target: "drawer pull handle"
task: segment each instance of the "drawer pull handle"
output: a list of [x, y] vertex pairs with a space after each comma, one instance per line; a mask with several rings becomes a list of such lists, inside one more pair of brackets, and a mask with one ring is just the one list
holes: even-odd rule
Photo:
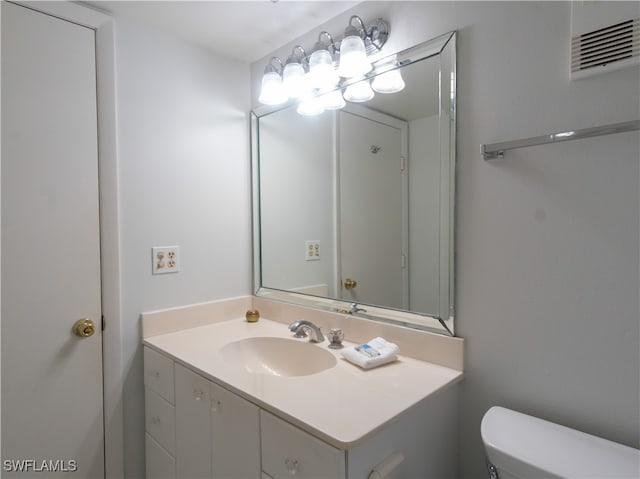
[[202, 399], [204, 396], [204, 391], [196, 388], [193, 392], [195, 400], [198, 401], [202, 400]]
[[290, 475], [296, 475], [298, 471], [299, 462], [295, 459], [287, 458], [285, 460], [285, 464], [286, 468]]
[[404, 455], [400, 452], [395, 452], [386, 458], [380, 463], [375, 466], [369, 475], [367, 479], [383, 479], [388, 477], [404, 459]]
[[221, 410], [222, 405], [221, 401], [211, 398], [211, 411], [214, 412], [220, 412]]
[[151, 370], [150, 375], [155, 378], [159, 378], [160, 376], [160, 372], [158, 371], [152, 371]]
[[161, 421], [159, 416], [154, 416], [151, 418], [151, 422], [154, 424], [159, 424]]

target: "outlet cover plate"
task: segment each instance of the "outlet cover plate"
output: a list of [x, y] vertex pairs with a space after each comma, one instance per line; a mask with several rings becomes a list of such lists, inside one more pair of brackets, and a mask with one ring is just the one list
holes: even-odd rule
[[152, 247], [152, 274], [156, 275], [160, 274], [175, 273], [179, 272], [180, 268], [180, 250], [179, 246], [159, 246], [155, 247]]
[[306, 240], [305, 243], [305, 261], [315, 261], [320, 260], [320, 240]]

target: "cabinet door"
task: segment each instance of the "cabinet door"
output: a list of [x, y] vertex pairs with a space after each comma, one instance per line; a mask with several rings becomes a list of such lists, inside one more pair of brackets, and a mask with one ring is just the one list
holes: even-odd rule
[[259, 411], [258, 407], [242, 398], [211, 382], [211, 403], [212, 477], [228, 479], [260, 479], [260, 446]]
[[146, 473], [146, 479], [172, 479], [176, 477], [175, 459], [153, 439], [149, 433], [146, 433], [145, 438]]
[[176, 441], [175, 439], [177, 477], [194, 479], [199, 478], [211, 478], [211, 461], [210, 410], [209, 381], [195, 373], [176, 363], [175, 368], [175, 381]]
[[337, 449], [265, 411], [261, 411], [262, 463], [263, 471], [276, 479], [285, 479], [293, 477], [307, 479], [338, 479], [346, 477], [346, 464], [345, 451]]

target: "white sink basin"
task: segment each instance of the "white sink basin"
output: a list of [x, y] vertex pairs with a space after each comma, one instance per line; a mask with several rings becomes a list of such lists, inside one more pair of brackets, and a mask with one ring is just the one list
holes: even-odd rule
[[274, 337], [254, 337], [232, 342], [222, 347], [220, 351], [224, 359], [230, 363], [242, 367], [248, 372], [290, 377], [312, 375], [334, 367], [337, 363], [336, 357], [327, 350], [303, 340], [299, 340]]

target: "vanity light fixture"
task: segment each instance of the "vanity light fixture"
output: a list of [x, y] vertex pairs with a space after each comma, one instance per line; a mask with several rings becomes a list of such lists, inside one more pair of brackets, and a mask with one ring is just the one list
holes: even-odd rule
[[[311, 86], [320, 90], [327, 90], [335, 88], [340, 81], [340, 77], [336, 71], [333, 57], [336, 52], [333, 38], [330, 33], [324, 31], [319, 34], [317, 42], [312, 53], [309, 58], [309, 69], [308, 76]], [[322, 40], [324, 36], [328, 40], [328, 44], [325, 45]]]
[[[265, 69], [259, 99], [261, 103], [273, 106], [283, 104], [290, 98], [299, 101], [298, 112], [305, 115], [318, 114], [327, 109], [338, 109], [345, 106], [344, 100], [362, 102], [373, 98], [374, 93], [368, 80], [357, 86], [353, 80], [359, 78], [366, 79], [365, 75], [373, 69], [370, 56], [378, 53], [386, 42], [389, 34], [389, 25], [384, 19], [377, 19], [367, 26], [358, 15], [352, 15], [341, 41], [335, 41], [329, 32], [321, 31], [309, 57], [302, 46], [296, 44], [284, 67], [278, 57], [273, 57]], [[393, 87], [389, 87], [389, 80], [381, 79], [376, 82], [376, 88], [385, 93], [394, 91], [398, 84], [399, 72], [389, 76], [394, 78]], [[343, 96], [339, 91], [341, 76], [345, 79], [341, 86], [349, 85]], [[394, 72], [394, 66], [388, 73]], [[319, 100], [312, 102], [312, 97]], [[400, 82], [404, 85], [400, 76]]]
[[[265, 68], [262, 80], [261, 92], [259, 98], [260, 102], [266, 105], [279, 105], [287, 101], [288, 97], [284, 89], [281, 74], [282, 68], [282, 64], [280, 59], [276, 57], [272, 57], [269, 63]], [[279, 65], [273, 65], [276, 60]]]
[[308, 95], [310, 91], [310, 87], [308, 81], [304, 64], [306, 60], [306, 52], [301, 46], [297, 45], [293, 49], [291, 54], [287, 60], [282, 73], [282, 80], [284, 89], [289, 98], [300, 99]]
[[[359, 17], [355, 15], [351, 17], [349, 25], [345, 31], [345, 37], [342, 41], [340, 47], [340, 61], [338, 73], [341, 77], [350, 78], [366, 74], [373, 69], [370, 60], [368, 60], [364, 42], [360, 35], [364, 30], [364, 25]], [[361, 28], [359, 30], [352, 26], [353, 20], [357, 20], [360, 24]]]

